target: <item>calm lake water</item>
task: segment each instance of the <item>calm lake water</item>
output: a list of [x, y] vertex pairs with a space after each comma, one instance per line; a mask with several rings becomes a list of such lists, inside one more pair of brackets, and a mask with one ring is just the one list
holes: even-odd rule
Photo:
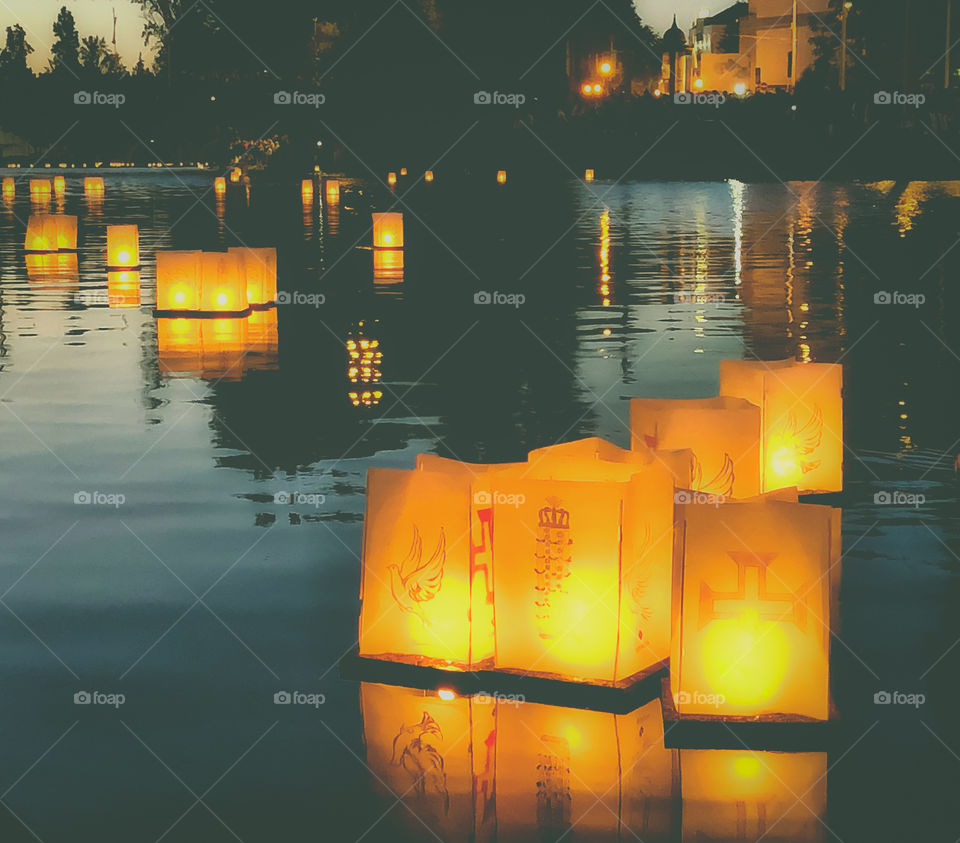
[[[208, 174], [108, 171], [105, 198], [90, 200], [72, 172], [62, 210], [81, 219], [77, 272], [28, 267], [22, 246], [30, 204], [25, 180], [13, 204], [0, 211], [0, 736], [0, 826], [5, 840], [493, 840], [455, 791], [456, 751], [447, 756], [452, 808], [407, 787], [398, 803], [388, 719], [403, 707], [381, 686], [361, 686], [338, 677], [337, 660], [355, 645], [365, 473], [369, 466], [411, 467], [420, 451], [487, 463], [520, 459], [532, 448], [596, 434], [628, 447], [628, 397], [715, 395], [720, 358], [796, 358], [845, 364], [847, 442], [841, 631], [834, 643], [833, 685], [844, 728], [840, 747], [798, 775], [781, 755], [759, 771], [737, 753], [663, 754], [652, 718], [644, 734], [657, 763], [638, 775], [637, 719], [601, 719], [589, 778], [540, 768], [522, 781], [524, 734], [516, 734], [517, 759], [496, 790], [499, 840], [553, 839], [514, 820], [545, 786], [597, 794], [595, 810], [563, 840], [805, 840], [957, 840], [960, 768], [960, 497], [954, 463], [960, 450], [959, 183], [525, 183], [517, 174], [504, 188], [470, 179], [399, 184], [407, 241], [404, 280], [373, 280], [368, 215], [397, 201], [378, 185], [344, 182], [339, 208], [303, 211], [298, 185], [254, 184], [248, 197], [237, 187], [218, 208]], [[302, 303], [278, 306], [276, 324], [247, 325], [250, 353], [243, 359], [206, 334], [203, 354], [177, 354], [154, 315], [154, 249], [222, 248], [240, 244], [279, 248], [280, 288]], [[138, 291], [106, 283], [105, 224], [138, 223], [145, 257]], [[368, 383], [350, 381], [347, 342], [377, 339], [382, 357]], [[757, 813], [757, 793], [793, 808], [779, 825]], [[875, 692], [924, 694], [922, 706], [874, 705]], [[275, 692], [324, 694], [324, 705], [274, 705]], [[78, 692], [125, 695], [123, 705], [73, 703]], [[481, 291], [526, 297], [521, 306], [474, 303]], [[917, 507], [877, 503], [878, 492], [923, 495]], [[922, 305], [876, 303], [880, 292], [923, 295]], [[278, 491], [307, 495], [291, 505], [277, 502]], [[564, 818], [543, 815], [541, 827], [562, 828]]]

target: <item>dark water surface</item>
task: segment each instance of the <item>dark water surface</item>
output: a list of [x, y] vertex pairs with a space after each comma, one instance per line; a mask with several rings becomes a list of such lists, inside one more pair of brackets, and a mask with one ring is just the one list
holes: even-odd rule
[[[473, 820], [414, 788], [397, 805], [390, 741], [376, 737], [399, 706], [338, 677], [337, 660], [356, 643], [365, 471], [370, 466], [410, 467], [419, 451], [489, 462], [521, 459], [533, 448], [593, 434], [628, 446], [627, 397], [714, 395], [720, 358], [786, 358], [845, 363], [847, 444], [841, 629], [833, 647], [833, 689], [844, 724], [842, 745], [825, 760], [827, 813], [799, 782], [722, 753], [657, 757], [662, 777], [634, 775], [633, 721], [605, 721], [596, 778], [556, 784], [594, 795], [600, 806], [562, 839], [815, 840], [955, 840], [960, 834], [960, 559], [960, 498], [954, 464], [960, 449], [960, 293], [960, 183], [744, 183], [528, 184], [514, 174], [504, 188], [472, 182], [399, 185], [406, 219], [406, 270], [399, 284], [373, 281], [368, 213], [390, 208], [396, 199], [368, 185], [345, 182], [339, 208], [303, 212], [298, 185], [253, 184], [249, 200], [236, 188], [218, 210], [206, 174], [108, 173], [105, 200], [91, 201], [71, 174], [63, 210], [80, 216], [79, 272], [53, 276], [27, 271], [22, 240], [30, 207], [25, 182], [0, 217], [0, 795], [3, 840], [469, 840]], [[326, 300], [278, 307], [278, 349], [263, 342], [244, 362], [209, 345], [199, 362], [158, 353], [153, 250], [239, 245], [279, 247], [281, 290]], [[105, 223], [138, 223], [144, 255], [140, 307], [111, 308], [103, 265]], [[535, 762], [526, 781], [520, 757], [497, 785], [499, 840], [553, 839], [514, 820], [554, 780]], [[760, 775], [772, 799], [795, 803], [790, 822], [768, 823], [732, 780]], [[377, 383], [351, 383], [346, 343], [361, 338], [379, 341]], [[325, 694], [322, 707], [273, 704], [282, 690]], [[873, 704], [882, 690], [925, 695], [920, 707]], [[75, 692], [123, 693], [124, 705], [74, 705]], [[920, 507], [877, 504], [875, 494], [897, 491], [925, 496]], [[474, 304], [479, 291], [524, 295], [522, 306]], [[880, 291], [923, 295], [921, 306], [875, 303]], [[124, 495], [123, 505], [74, 503], [81, 492]], [[324, 497], [290, 505], [275, 501], [282, 491]], [[561, 834], [565, 818], [545, 813], [539, 825]], [[697, 769], [717, 786], [697, 793]]]

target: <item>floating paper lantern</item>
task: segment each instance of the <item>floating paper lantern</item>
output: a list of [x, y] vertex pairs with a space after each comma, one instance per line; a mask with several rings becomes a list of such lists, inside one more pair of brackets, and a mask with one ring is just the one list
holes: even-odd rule
[[594, 169], [586, 169], [584, 179], [585, 177], [585, 181], [590, 182], [594, 180], [595, 174]]
[[800, 843], [826, 840], [828, 828], [825, 823], [827, 804], [827, 754], [823, 752], [757, 752], [746, 750], [683, 750], [679, 751], [682, 788], [682, 833], [678, 840], [772, 840]]
[[431, 170], [427, 170], [424, 175], [424, 180], [429, 183], [434, 181], [434, 172]]
[[761, 455], [763, 492], [793, 486], [805, 492], [837, 492], [843, 489], [843, 409], [842, 400], [843, 378], [841, 364], [801, 363], [791, 360], [767, 362], [720, 360], [720, 394], [743, 398], [761, 407], [762, 440]]
[[214, 190], [217, 197], [221, 197], [225, 196], [227, 189], [227, 183], [225, 177], [216, 177], [214, 183]]
[[104, 178], [100, 177], [84, 177], [84, 192], [92, 194], [102, 194], [105, 190]]
[[141, 302], [140, 291], [140, 272], [135, 270], [112, 270], [107, 272], [108, 290], [108, 306], [113, 309], [138, 308]]
[[234, 253], [205, 253], [201, 253], [201, 310], [211, 312], [238, 313], [248, 310], [246, 278], [241, 271], [240, 258]]
[[241, 270], [241, 262], [237, 253], [207, 253], [196, 251], [157, 251], [157, 310], [162, 311], [194, 311], [214, 313], [243, 313], [249, 309], [246, 274]]
[[389, 172], [388, 174], [387, 181], [390, 186], [395, 186], [397, 182], [397, 176], [395, 172]]
[[715, 496], [743, 498], [760, 494], [760, 408], [740, 398], [720, 397], [704, 399], [630, 399], [631, 437], [635, 447], [644, 446], [652, 450], [687, 448], [693, 452], [691, 489]]
[[137, 225], [113, 225], [107, 227], [107, 265], [109, 269], [135, 269], [140, 267], [139, 229]]
[[403, 214], [397, 212], [372, 214], [373, 226], [373, 245], [375, 249], [402, 249], [404, 245]]
[[233, 167], [230, 171], [230, 181], [233, 183], [239, 183], [241, 178], [242, 173], [239, 168]]
[[340, 182], [335, 179], [327, 179], [325, 187], [327, 204], [335, 204], [339, 202], [340, 198]]
[[25, 252], [52, 252], [77, 250], [77, 217], [68, 215], [40, 214], [34, 214], [29, 217], [25, 241]]
[[546, 448], [521, 471], [507, 470], [493, 473], [495, 589], [495, 617], [511, 618], [509, 624], [496, 627], [496, 669], [604, 684], [628, 684], [663, 666], [669, 655], [670, 574], [672, 553], [674, 478], [665, 465], [655, 459], [647, 464], [561, 456], [554, 460]]
[[29, 183], [31, 199], [35, 201], [45, 201], [49, 200], [52, 194], [52, 184], [50, 180], [44, 179], [31, 179]]
[[686, 504], [678, 507], [678, 547], [674, 578], [674, 624], [671, 663], [671, 690], [680, 718], [718, 719], [759, 718], [827, 721], [830, 713], [829, 654], [832, 603], [839, 584], [840, 511], [829, 507], [769, 499], [720, 505]]
[[507, 172], [504, 170], [499, 170], [497, 173], [497, 180], [498, 184], [505, 184], [507, 180]]
[[156, 251], [156, 287], [157, 309], [161, 311], [199, 311], [201, 306], [200, 279], [201, 251]]
[[3, 179], [2, 186], [2, 192], [4, 199], [10, 200], [15, 197], [16, 190], [15, 181], [13, 178], [8, 177]]
[[245, 279], [248, 305], [262, 306], [275, 302], [277, 298], [277, 252], [275, 248], [258, 248], [237, 247], [228, 249], [228, 253], [236, 256], [240, 263], [240, 271]]
[[63, 197], [65, 194], [66, 185], [65, 184], [65, 178], [62, 176], [56, 176], [53, 180], [53, 185], [54, 193], [59, 197]]
[[314, 197], [314, 184], [312, 179], [303, 179], [301, 185], [301, 189], [302, 199], [304, 204], [312, 204]]
[[406, 167], [400, 169], [400, 176], [407, 176], [408, 172]]

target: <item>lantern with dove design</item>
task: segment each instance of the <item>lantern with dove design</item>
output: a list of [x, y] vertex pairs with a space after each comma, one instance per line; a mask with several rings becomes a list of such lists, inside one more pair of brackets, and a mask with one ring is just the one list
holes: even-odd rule
[[711, 506], [690, 502], [678, 507], [677, 552], [674, 571], [671, 688], [678, 715], [695, 719], [767, 718], [782, 720], [828, 720], [830, 713], [829, 664], [830, 629], [834, 626], [840, 575], [840, 511], [830, 507], [790, 502], [786, 492], [762, 499]]
[[760, 407], [762, 436], [761, 443], [762, 491], [767, 492], [780, 488], [795, 486], [802, 492], [839, 492], [843, 486], [843, 412], [842, 399], [843, 377], [841, 364], [801, 363], [793, 360], [773, 361], [746, 361], [724, 360], [720, 362], [720, 394], [746, 399]]

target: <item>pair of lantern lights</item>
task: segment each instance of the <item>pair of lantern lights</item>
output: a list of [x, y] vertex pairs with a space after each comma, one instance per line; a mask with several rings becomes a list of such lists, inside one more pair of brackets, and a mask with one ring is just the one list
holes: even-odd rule
[[721, 361], [719, 398], [692, 400], [633, 399], [631, 406], [631, 451], [594, 438], [531, 452], [525, 464], [472, 465], [421, 454], [413, 471], [370, 469], [364, 534], [359, 656], [457, 671], [486, 671], [624, 688], [669, 668], [670, 703], [680, 719], [829, 721], [831, 714], [829, 679], [830, 631], [836, 627], [840, 553], [840, 511], [832, 506], [800, 502], [798, 494], [842, 491], [842, 370], [839, 365], [778, 362]]

